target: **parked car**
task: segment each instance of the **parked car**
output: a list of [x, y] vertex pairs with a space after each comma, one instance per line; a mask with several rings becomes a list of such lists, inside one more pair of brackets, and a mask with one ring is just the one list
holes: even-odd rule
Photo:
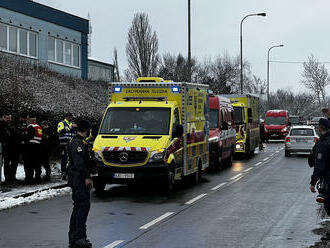
[[319, 137], [316, 132], [315, 127], [311, 126], [293, 126], [285, 140], [285, 156], [287, 157], [291, 155], [291, 153], [302, 152], [311, 153], [312, 149], [315, 144], [319, 139]]

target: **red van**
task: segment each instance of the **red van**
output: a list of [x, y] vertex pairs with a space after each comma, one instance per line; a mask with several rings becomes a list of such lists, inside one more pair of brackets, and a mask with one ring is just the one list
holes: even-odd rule
[[210, 95], [209, 100], [209, 106], [210, 110], [209, 117], [209, 133], [210, 155], [210, 164], [214, 167], [227, 166], [231, 166], [233, 161], [234, 151], [236, 140], [236, 129], [234, 121], [234, 112], [233, 107], [231, 102], [228, 98], [220, 96], [214, 95]]
[[270, 110], [266, 112], [264, 126], [265, 136], [265, 140], [267, 141], [272, 138], [285, 138], [287, 135], [290, 129], [289, 114], [287, 110]]

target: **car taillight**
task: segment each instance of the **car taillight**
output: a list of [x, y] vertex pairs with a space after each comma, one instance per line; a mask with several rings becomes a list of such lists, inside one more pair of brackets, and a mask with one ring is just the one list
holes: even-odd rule
[[290, 137], [287, 137], [285, 140], [285, 142], [290, 142], [290, 140], [291, 142]]
[[316, 137], [314, 137], [314, 143], [318, 142], [319, 139]]

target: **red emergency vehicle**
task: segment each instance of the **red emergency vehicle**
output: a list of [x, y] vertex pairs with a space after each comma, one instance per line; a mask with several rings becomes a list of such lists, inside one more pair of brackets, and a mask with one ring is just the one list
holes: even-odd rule
[[231, 166], [233, 158], [236, 140], [236, 129], [234, 121], [234, 112], [233, 107], [231, 102], [228, 98], [220, 96], [214, 95], [210, 95], [209, 100], [209, 106], [210, 110], [209, 115], [209, 135], [210, 157], [210, 162], [214, 167], [225, 166]]
[[265, 119], [264, 127], [265, 135], [265, 140], [267, 141], [272, 138], [285, 138], [290, 130], [289, 114], [287, 110], [270, 110], [266, 112]]

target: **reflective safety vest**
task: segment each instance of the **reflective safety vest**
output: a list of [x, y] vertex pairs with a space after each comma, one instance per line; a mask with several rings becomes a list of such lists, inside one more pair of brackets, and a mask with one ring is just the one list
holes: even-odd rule
[[67, 145], [71, 138], [75, 137], [76, 135], [73, 129], [72, 128], [72, 123], [68, 122], [66, 119], [62, 121], [58, 124], [58, 128], [57, 130], [59, 134], [59, 138], [61, 146], [62, 145]]
[[42, 139], [42, 128], [37, 124], [30, 124], [28, 127], [28, 128], [32, 126], [34, 130], [34, 135], [29, 141], [29, 143], [38, 144], [40, 144]]

